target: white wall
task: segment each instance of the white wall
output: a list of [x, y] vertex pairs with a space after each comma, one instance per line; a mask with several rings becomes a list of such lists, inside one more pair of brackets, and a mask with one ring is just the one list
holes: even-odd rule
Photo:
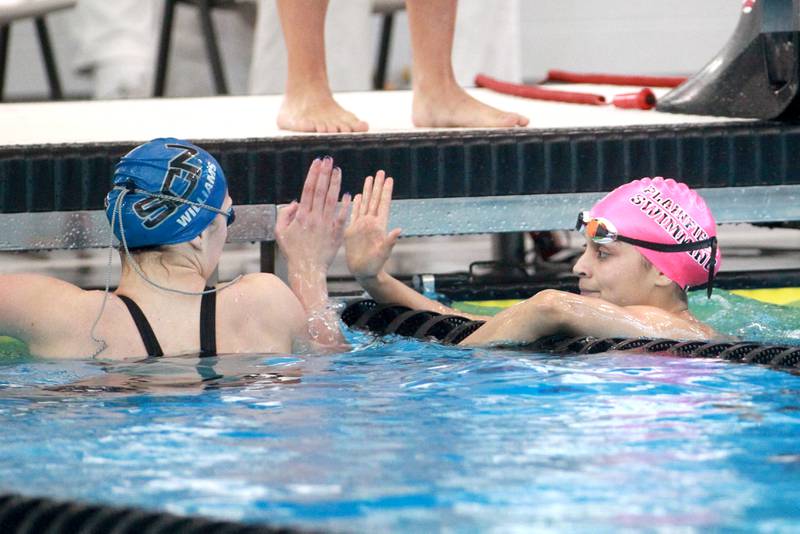
[[[521, 0], [521, 21], [523, 73], [526, 80], [539, 80], [549, 68], [585, 71], [652, 74], [687, 74], [699, 69], [718, 51], [733, 31], [739, 16], [740, 0], [561, 0]], [[10, 58], [6, 76], [6, 98], [41, 98], [47, 95], [44, 73], [31, 22], [14, 23], [10, 48]], [[71, 32], [71, 13], [56, 13], [48, 18], [65, 91], [73, 97], [90, 93], [89, 83], [71, 71], [76, 47], [75, 37]], [[390, 77], [401, 82], [403, 69], [408, 65], [409, 49], [406, 18], [400, 15], [396, 21], [392, 55], [390, 62]], [[244, 92], [247, 65], [228, 56], [226, 65], [235, 92]], [[199, 71], [203, 83], [207, 83], [208, 73]], [[491, 32], [503, 32], [504, 28], [486, 28]], [[486, 0], [487, 9], [491, 9], [492, 0]]]
[[700, 69], [725, 43], [738, 22], [741, 0], [523, 0], [521, 18], [523, 30], [523, 69], [527, 77], [536, 79], [550, 68], [569, 70], [617, 73], [666, 74], [688, 74]]

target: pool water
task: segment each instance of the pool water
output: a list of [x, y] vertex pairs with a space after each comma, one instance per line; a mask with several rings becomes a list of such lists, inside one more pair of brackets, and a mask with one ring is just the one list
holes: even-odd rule
[[[800, 376], [756, 366], [625, 353], [562, 357], [503, 349], [447, 347], [408, 339], [377, 340], [353, 331], [354, 351], [327, 356], [251, 355], [205, 359], [177, 357], [135, 363], [55, 362], [13, 357], [0, 365], [0, 490], [196, 514], [252, 522], [349, 531], [518, 531], [721, 530], [797, 532], [800, 510]], [[800, 343], [799, 310], [742, 301], [721, 291], [709, 304], [693, 295], [691, 306], [719, 329], [752, 338]]]

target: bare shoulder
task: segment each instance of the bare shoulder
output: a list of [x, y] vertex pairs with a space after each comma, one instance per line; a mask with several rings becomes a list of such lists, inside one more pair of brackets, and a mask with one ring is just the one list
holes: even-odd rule
[[42, 302], [55, 302], [72, 300], [84, 293], [82, 289], [70, 283], [52, 277], [35, 274], [10, 274], [8, 275], [0, 275], [0, 305], [5, 309], [20, 311], [30, 307], [36, 308]]
[[26, 273], [18, 274], [4, 274], [0, 275], [0, 288], [6, 295], [10, 292], [17, 292], [17, 293], [38, 291], [49, 288], [61, 290], [74, 290], [79, 292], [83, 290], [74, 285], [59, 279], [52, 277], [38, 274]]
[[230, 292], [240, 298], [254, 303], [278, 300], [291, 299], [296, 299], [290, 289], [281, 279], [274, 275], [269, 273], [252, 273], [244, 276], [236, 283], [224, 290], [222, 294]]
[[243, 276], [239, 281], [220, 293], [223, 299], [234, 302], [237, 311], [245, 314], [256, 310], [263, 314], [273, 316], [281, 314], [287, 319], [301, 316], [303, 312], [301, 304], [288, 286], [277, 276], [267, 273], [254, 273]]
[[25, 340], [38, 337], [42, 330], [53, 331], [64, 325], [75, 323], [76, 307], [80, 308], [82, 304], [82, 297], [86, 292], [73, 284], [51, 277], [35, 274], [10, 274], [0, 276], [0, 334], [4, 333], [17, 336]]
[[551, 322], [557, 323], [556, 330], [564, 330], [577, 335], [587, 335], [599, 337], [617, 336], [630, 337], [654, 337], [678, 339], [708, 339], [719, 336], [712, 328], [693, 317], [688, 311], [675, 312], [658, 307], [646, 305], [621, 306], [597, 297], [579, 295], [556, 290], [545, 290], [530, 299], [536, 311], [549, 317]]

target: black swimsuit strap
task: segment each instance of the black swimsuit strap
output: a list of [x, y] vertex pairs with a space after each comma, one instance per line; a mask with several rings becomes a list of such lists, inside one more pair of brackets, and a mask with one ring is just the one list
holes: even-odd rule
[[139, 306], [131, 299], [124, 295], [117, 295], [127, 307], [138, 329], [148, 355], [149, 356], [159, 357], [164, 355], [163, 351], [148, 321]]
[[[217, 352], [216, 341], [216, 326], [215, 322], [216, 316], [216, 292], [203, 294], [201, 302], [200, 319], [200, 335], [201, 357], [211, 357], [216, 356]], [[212, 288], [206, 288], [207, 290]]]

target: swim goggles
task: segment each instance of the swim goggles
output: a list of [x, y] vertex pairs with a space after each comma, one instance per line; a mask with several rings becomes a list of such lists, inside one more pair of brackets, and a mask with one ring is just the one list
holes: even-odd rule
[[614, 224], [609, 220], [603, 217], [593, 217], [587, 210], [579, 213], [576, 224], [575, 230], [580, 231], [595, 243], [600, 244], [607, 244], [617, 241], [660, 252], [685, 252], [703, 249], [711, 247], [711, 253], [708, 265], [708, 272], [707, 295], [710, 299], [716, 264], [717, 240], [716, 235], [703, 240], [691, 242], [671, 244], [657, 243], [628, 237], [619, 234]]
[[116, 189], [124, 191], [128, 193], [138, 193], [152, 198], [156, 198], [167, 201], [180, 203], [212, 211], [222, 215], [226, 217], [226, 225], [230, 226], [234, 223], [236, 216], [233, 205], [230, 206], [228, 210], [224, 211], [208, 204], [200, 203], [172, 195], [168, 195], [140, 189], [130, 182], [124, 185], [113, 187]]

